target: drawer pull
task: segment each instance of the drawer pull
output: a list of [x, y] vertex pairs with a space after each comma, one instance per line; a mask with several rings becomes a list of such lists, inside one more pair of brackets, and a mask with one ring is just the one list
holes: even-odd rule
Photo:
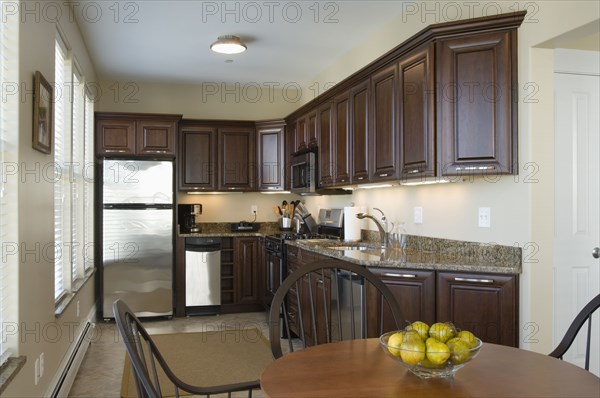
[[490, 279], [486, 279], [468, 278], [456, 277], [455, 276], [454, 281], [463, 282], [483, 283], [494, 283], [494, 280]]
[[387, 177], [388, 175], [388, 173], [382, 173], [378, 175], [381, 177]]
[[409, 278], [416, 278], [416, 275], [414, 274], [408, 274], [390, 273], [384, 273], [384, 276], [392, 277]]

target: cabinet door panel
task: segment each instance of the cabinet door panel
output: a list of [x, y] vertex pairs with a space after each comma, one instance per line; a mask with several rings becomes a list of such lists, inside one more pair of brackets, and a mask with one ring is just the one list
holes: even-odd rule
[[259, 238], [234, 238], [234, 250], [235, 304], [258, 304], [262, 301], [264, 286], [262, 283], [262, 269], [259, 257]]
[[284, 186], [284, 166], [284, 128], [282, 126], [275, 128], [258, 128], [258, 164], [259, 182], [258, 186], [259, 190], [272, 191], [283, 190]]
[[352, 183], [364, 183], [369, 181], [369, 142], [368, 138], [369, 126], [369, 102], [370, 94], [368, 81], [355, 86], [351, 91], [351, 112], [352, 158]]
[[131, 120], [98, 120], [96, 123], [96, 151], [99, 156], [108, 155], [131, 155], [135, 154], [135, 121]]
[[371, 170], [370, 177], [371, 181], [386, 180], [397, 178], [398, 172], [399, 143], [396, 118], [397, 114], [396, 110], [397, 104], [397, 65], [395, 64], [373, 75], [372, 80], [372, 115], [369, 147], [371, 154]]
[[309, 113], [307, 117], [307, 128], [306, 132], [307, 136], [308, 144], [309, 147], [314, 147], [318, 146], [319, 141], [318, 132], [318, 124], [317, 111], [312, 111], [314, 112]]
[[513, 154], [516, 154], [516, 107], [512, 99], [512, 88], [517, 84], [516, 67], [516, 41], [513, 32], [494, 32], [441, 40], [438, 48], [437, 67], [439, 84], [437, 93], [440, 110], [438, 127], [441, 149], [442, 174], [451, 175], [493, 173], [513, 173]]
[[400, 104], [399, 125], [401, 141], [402, 178], [410, 178], [434, 176], [436, 171], [434, 152], [435, 148], [434, 133], [435, 124], [434, 95], [433, 45], [428, 45], [402, 58], [399, 64], [399, 84], [400, 94], [399, 98]]
[[469, 330], [485, 342], [514, 346], [518, 346], [517, 320], [517, 285], [516, 276], [492, 274], [470, 274], [439, 272], [437, 283], [437, 321], [452, 321], [457, 328]]
[[335, 98], [334, 117], [335, 119], [333, 136], [334, 142], [333, 146], [334, 150], [334, 174], [333, 178], [336, 185], [342, 185], [350, 183], [350, 163], [351, 155], [350, 151], [351, 145], [350, 122], [350, 102], [349, 93], [347, 92]]
[[307, 139], [307, 121], [306, 117], [302, 117], [297, 120], [295, 135], [295, 151], [298, 151], [307, 147], [308, 140]]
[[333, 183], [333, 172], [335, 164], [334, 159], [335, 155], [334, 148], [334, 144], [332, 124], [332, 106], [328, 103], [321, 107], [318, 112], [318, 122], [320, 130], [319, 134], [320, 138], [318, 147], [319, 155], [319, 186], [331, 186]]
[[218, 130], [219, 140], [219, 189], [230, 191], [251, 191], [255, 189], [256, 182], [255, 141], [255, 137], [253, 129], [238, 128], [223, 128]]
[[[410, 323], [419, 320], [428, 323], [430, 326], [435, 320], [435, 273], [431, 271], [421, 271], [405, 269], [385, 268], [371, 268], [372, 272], [380, 277], [380, 278], [391, 291], [400, 307], [405, 323], [400, 327], [405, 327]], [[383, 319], [384, 331], [391, 331], [397, 328], [388, 308], [384, 307]], [[371, 316], [377, 316], [378, 322], [376, 323], [370, 321], [369, 325], [379, 325], [379, 310], [380, 300], [374, 299], [372, 294], [370, 300]], [[376, 337], [377, 332], [373, 329], [369, 331], [369, 336]]]
[[216, 129], [207, 127], [182, 127], [180, 132], [179, 149], [180, 179], [180, 190], [208, 190], [212, 191], [217, 189], [217, 134]]
[[175, 136], [176, 128], [174, 123], [155, 121], [138, 121], [136, 134], [137, 138], [137, 153], [140, 154], [165, 155], [174, 155], [175, 151]]

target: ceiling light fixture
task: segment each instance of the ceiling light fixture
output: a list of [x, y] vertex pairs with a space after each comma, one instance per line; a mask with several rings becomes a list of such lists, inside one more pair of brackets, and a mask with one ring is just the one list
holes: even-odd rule
[[219, 36], [217, 41], [213, 43], [210, 47], [212, 51], [219, 53], [228, 54], [235, 54], [243, 52], [247, 49], [246, 45], [242, 43], [241, 39], [239, 37], [231, 35], [227, 35], [223, 36]]

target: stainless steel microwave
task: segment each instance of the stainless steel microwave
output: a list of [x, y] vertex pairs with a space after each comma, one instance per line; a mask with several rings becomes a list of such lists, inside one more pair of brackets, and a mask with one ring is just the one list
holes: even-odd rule
[[316, 179], [317, 177], [316, 152], [311, 151], [301, 153], [297, 153], [293, 155], [291, 163], [291, 192], [303, 195], [312, 195], [316, 194], [317, 183]]

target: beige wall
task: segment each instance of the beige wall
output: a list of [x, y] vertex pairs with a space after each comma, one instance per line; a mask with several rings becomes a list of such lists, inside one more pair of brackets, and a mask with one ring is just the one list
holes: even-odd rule
[[[53, 199], [53, 177], [53, 156], [43, 154], [32, 149], [31, 142], [33, 100], [31, 93], [34, 72], [38, 69], [49, 82], [54, 82], [54, 43], [57, 32], [54, 9], [43, 10], [40, 2], [30, 2], [23, 6], [33, 11], [24, 15], [20, 24], [19, 71], [19, 84], [23, 87], [19, 111], [19, 173], [17, 177], [21, 182], [19, 186], [19, 245], [21, 253], [18, 274], [18, 313], [9, 320], [19, 326], [19, 334], [9, 336], [9, 343], [18, 349], [18, 354], [28, 357], [25, 366], [2, 394], [3, 397], [21, 396], [25, 397], [44, 396], [47, 392], [60, 363], [76, 336], [78, 329], [94, 306], [94, 286], [93, 279], [83, 286], [62, 315], [55, 317], [53, 248], [54, 242]], [[59, 23], [86, 77], [95, 79], [94, 70], [77, 27], [69, 22], [68, 11], [63, 8]], [[45, 371], [38, 385], [34, 385], [34, 362], [42, 352], [45, 357]], [[76, 316], [76, 304], [79, 300], [80, 315]], [[54, 2], [53, 8], [64, 3]]]

